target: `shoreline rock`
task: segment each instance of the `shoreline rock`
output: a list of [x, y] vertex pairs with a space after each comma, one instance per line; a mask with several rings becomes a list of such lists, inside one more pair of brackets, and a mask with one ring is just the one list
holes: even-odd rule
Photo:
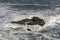
[[10, 22], [13, 23], [24, 25], [27, 23], [27, 25], [34, 25], [39, 24], [37, 25], [43, 26], [45, 24], [44, 20], [39, 18], [40, 17], [33, 17], [30, 19], [25, 19], [18, 21], [14, 21]]

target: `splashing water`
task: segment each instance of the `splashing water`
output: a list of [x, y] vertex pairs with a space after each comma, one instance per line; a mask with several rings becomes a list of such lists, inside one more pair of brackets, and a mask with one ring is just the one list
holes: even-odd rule
[[[60, 26], [59, 23], [60, 25], [60, 12], [59, 14], [60, 8], [58, 7], [52, 10], [50, 9], [43, 10], [45, 9], [41, 10], [21, 10], [23, 9], [18, 10], [18, 8], [10, 8], [13, 6], [9, 5], [4, 5], [0, 4], [0, 39], [5, 40], [21, 40], [19, 39], [24, 40], [44, 40], [42, 39], [49, 40], [60, 40], [59, 36], [60, 38], [60, 34], [57, 32], [60, 32], [60, 28], [59, 30]], [[33, 18], [31, 17], [36, 16], [40, 18], [44, 19], [45, 23], [45, 25], [43, 26], [35, 25], [29, 26], [31, 25], [21, 25], [9, 23], [12, 21], [16, 21], [21, 20], [27, 18]], [[41, 33], [41, 31], [43, 31], [44, 30], [48, 31], [44, 33], [45, 32]], [[29, 29], [28, 28], [32, 30], [30, 31], [26, 30]], [[56, 36], [55, 37], [55, 35], [56, 35]]]

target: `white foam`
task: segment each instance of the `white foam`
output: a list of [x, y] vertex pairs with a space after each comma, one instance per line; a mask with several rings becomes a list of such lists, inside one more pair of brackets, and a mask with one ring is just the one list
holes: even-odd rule
[[[4, 15], [5, 13], [9, 13], [9, 15], [7, 16], [7, 20], [6, 21], [8, 21], [9, 19], [8, 19], [8, 16], [10, 17], [11, 16], [12, 17], [12, 19], [10, 19], [10, 21], [18, 21], [18, 20], [22, 20], [22, 19], [28, 18], [31, 19], [33, 16], [36, 16], [39, 17], [39, 18], [44, 19], [45, 23], [47, 23], [43, 27], [40, 27], [41, 30], [42, 28], [46, 28], [47, 26], [55, 26], [55, 25], [58, 25], [56, 24], [56, 21], [57, 23], [60, 23], [60, 15], [55, 15], [55, 16], [52, 16], [50, 15], [50, 16], [45, 16], [50, 13], [52, 14], [56, 12], [56, 14], [57, 14], [57, 12], [59, 12], [60, 9], [59, 8], [57, 8], [53, 11], [51, 10], [36, 11], [35, 13], [34, 11], [30, 10], [13, 11], [13, 10], [9, 10], [8, 7], [5, 8], [5, 7], [3, 7], [1, 8], [1, 13], [4, 13], [0, 15]], [[7, 26], [18, 27], [15, 25], [14, 26], [12, 24], [11, 25], [7, 23], [4, 27], [7, 27]], [[20, 15], [20, 14], [26, 13], [27, 15]], [[11, 15], [9, 16], [9, 15]], [[8, 10], [8, 11], [7, 10]], [[58, 11], [57, 10], [58, 10]]]
[[[34, 14], [35, 12], [31, 11], [30, 12], [33, 13], [34, 15], [19, 15], [19, 13], [17, 14], [17, 13], [14, 13], [10, 15], [14, 18], [11, 19], [11, 21], [18, 21], [18, 20], [22, 20], [22, 19], [28, 18], [31, 19], [34, 16], [44, 19], [45, 22], [46, 24], [42, 27], [39, 26], [39, 28], [38, 29], [43, 29], [47, 27], [50, 27], [51, 26], [54, 27], [56, 25], [57, 25], [56, 22], [60, 23], [60, 15], [55, 15], [55, 16], [45, 16], [44, 14], [41, 13], [41, 11], [36, 12], [36, 14]], [[16, 27], [19, 27], [15, 25], [13, 26], [13, 25], [11, 25], [14, 29]], [[22, 13], [24, 13], [25, 12], [28, 13], [28, 11], [25, 11], [23, 12], [22, 10]], [[48, 12], [42, 11], [43, 13], [47, 13]], [[9, 25], [7, 24], [6, 25], [10, 26], [10, 24]], [[38, 14], [40, 14], [38, 15]], [[20, 12], [21, 13], [21, 12]], [[40, 13], [41, 13], [41, 14]], [[46, 15], [47, 15], [47, 14]], [[36, 27], [36, 26], [35, 27]]]
[[[36, 32], [37, 33], [37, 31], [39, 31], [43, 29], [47, 28], [47, 27], [52, 28], [55, 27], [55, 25], [57, 25], [57, 23], [60, 23], [60, 15], [57, 14], [60, 13], [60, 8], [56, 8], [53, 12], [52, 10], [43, 10], [43, 11], [36, 11], [36, 12], [34, 12], [31, 10], [28, 11], [29, 10], [13, 11], [13, 10], [9, 10], [6, 6], [5, 7], [0, 7], [0, 16], [3, 16], [6, 15], [6, 17], [4, 17], [4, 19], [0, 19], [0, 21], [2, 21], [3, 22], [3, 24], [1, 23], [3, 26], [0, 27], [0, 29], [1, 29], [1, 27], [4, 27], [4, 29], [1, 30], [4, 30], [7, 27], [17, 28], [18, 27], [19, 28], [19, 27], [22, 27], [24, 31], [25, 30], [24, 32], [26, 32], [26, 30], [28, 27], [32, 29], [32, 32]], [[44, 19], [45, 22], [46, 24], [44, 26], [39, 26], [40, 25], [28, 26], [28, 25], [25, 26], [25, 25], [17, 25], [17, 24], [12, 24], [10, 23], [11, 21], [18, 21], [18, 20], [22, 20], [22, 19], [29, 18], [29, 19], [32, 18], [33, 16], [36, 16], [40, 18]], [[11, 30], [12, 31], [11, 33], [10, 32], [8, 38], [12, 37], [11, 38], [14, 38], [14, 40], [16, 39], [16, 40], [18, 39], [17, 36], [14, 36], [11, 33], [13, 33], [13, 30]], [[20, 15], [20, 13], [23, 14], [23, 13], [27, 13], [28, 15]], [[5, 35], [5, 37], [7, 36], [6, 33], [0, 35]], [[50, 15], [48, 16], [48, 14], [56, 14], [56, 15]], [[46, 34], [45, 35], [46, 38], [50, 38], [49, 36], [46, 37]], [[4, 37], [0, 37], [2, 39], [4, 40]], [[12, 17], [12, 19], [9, 18]], [[5, 38], [6, 39], [8, 40], [7, 38]], [[56, 40], [58, 40], [57, 38]], [[4, 19], [6, 19], [4, 20]], [[11, 4], [10, 4], [11, 5]], [[0, 6], [1, 6], [1, 5]], [[15, 9], [14, 9], [15, 10]], [[8, 15], [7, 14], [8, 14]], [[3, 21], [4, 21], [4, 22]], [[17, 31], [18, 32], [18, 31]], [[20, 31], [19, 32], [20, 32]], [[21, 31], [22, 32], [22, 31]], [[11, 36], [10, 36], [11, 35]], [[17, 38], [17, 39], [16, 38]], [[60, 40], [60, 39], [59, 40]]]

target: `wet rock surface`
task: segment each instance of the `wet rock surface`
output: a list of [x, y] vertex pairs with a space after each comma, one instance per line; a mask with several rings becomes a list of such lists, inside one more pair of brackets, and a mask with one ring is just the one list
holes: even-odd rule
[[42, 26], [45, 24], [44, 20], [39, 18], [40, 17], [33, 17], [30, 19], [25, 19], [18, 21], [13, 21], [10, 23], [14, 23], [24, 25], [27, 23], [27, 25], [37, 25], [35, 24]]
[[26, 29], [29, 31], [31, 31], [31, 29]]

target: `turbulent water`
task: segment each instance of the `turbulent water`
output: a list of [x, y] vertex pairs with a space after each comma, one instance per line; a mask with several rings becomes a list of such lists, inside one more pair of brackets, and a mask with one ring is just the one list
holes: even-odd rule
[[[14, 0], [13, 1], [10, 1], [8, 2], [8, 1], [3, 1], [3, 0], [0, 0], [0, 40], [60, 40], [60, 6], [58, 5], [58, 6], [56, 6], [54, 5], [54, 6], [53, 5], [52, 6], [51, 5], [46, 5], [44, 4], [44, 5], [36, 4], [36, 3], [40, 3], [40, 1], [35, 1], [33, 2], [33, 1], [30, 1], [28, 2], [27, 0], [24, 5], [24, 2], [22, 0], [23, 4], [20, 3], [20, 1], [18, 3], [17, 2], [16, 0], [15, 1]], [[45, 22], [45, 25], [44, 26], [39, 26], [39, 25], [19, 25], [19, 24], [12, 24], [11, 21], [18, 21], [18, 20], [21, 20], [26, 18], [32, 18], [33, 16], [39, 17], [39, 18], [44, 19]], [[48, 2], [48, 0], [46, 0], [46, 2], [44, 0], [43, 1], [41, 1], [43, 4], [44, 2], [47, 3], [48, 2], [48, 4], [52, 3], [51, 4], [59, 4], [60, 1], [56, 1], [54, 2], [54, 0], [53, 0], [53, 2], [51, 2], [50, 1]], [[29, 31], [27, 29], [32, 29]], [[33, 4], [30, 3], [29, 2], [32, 2]], [[29, 3], [29, 4], [26, 4], [26, 3]], [[12, 3], [11, 3], [12, 2]], [[19, 4], [20, 3], [20, 4]], [[35, 3], [35, 4], [34, 3]]]

